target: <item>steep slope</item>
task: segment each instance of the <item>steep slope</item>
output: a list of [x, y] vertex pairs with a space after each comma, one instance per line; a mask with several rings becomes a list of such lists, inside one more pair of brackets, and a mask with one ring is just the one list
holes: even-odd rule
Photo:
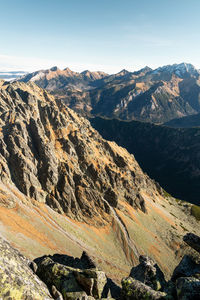
[[120, 145], [126, 148], [129, 152], [134, 154], [137, 160], [141, 166], [149, 175], [160, 183], [162, 187], [175, 197], [185, 200], [192, 203], [200, 204], [199, 197], [200, 189], [199, 185], [200, 175], [200, 155], [200, 129], [196, 128], [181, 129], [169, 128], [152, 124], [135, 121], [128, 122], [117, 120], [108, 120], [100, 118], [92, 118], [91, 121], [92, 126], [100, 132], [104, 138], [115, 141]]
[[199, 234], [199, 224], [195, 225], [196, 220], [190, 214], [191, 205], [180, 206], [173, 198], [165, 198], [162, 189], [142, 171], [132, 155], [114, 143], [105, 140], [91, 127], [89, 122], [83, 118], [78, 117], [76, 113], [69, 109], [61, 102], [56, 102], [52, 96], [32, 83], [27, 84], [17, 82], [10, 84], [2, 84], [0, 91], [0, 223], [2, 235], [6, 238], [24, 254], [31, 258], [50, 253], [63, 253], [79, 257], [84, 249], [89, 252], [97, 264], [103, 268], [112, 279], [119, 280], [118, 275], [123, 276], [128, 274], [130, 267], [138, 261], [139, 253], [144, 253], [154, 257], [168, 277], [185, 249], [181, 238], [186, 230]]
[[57, 99], [61, 99], [71, 108], [84, 115], [97, 115], [111, 118], [116, 117], [125, 120], [138, 120], [159, 123], [167, 122], [173, 119], [196, 114], [200, 111], [200, 103], [199, 99], [200, 91], [200, 72], [190, 64], [183, 63], [161, 67], [154, 70], [146, 67], [136, 72], [130, 72], [123, 70], [116, 74], [111, 75], [103, 74], [99, 72], [93, 73], [86, 71], [80, 74], [70, 71], [70, 76], [63, 78], [65, 70], [61, 71], [57, 69], [52, 71], [51, 70], [39, 72], [25, 76], [22, 80], [26, 82], [33, 81], [41, 87], [45, 88], [57, 97]]
[[166, 125], [166, 126], [178, 128], [184, 128], [199, 127], [200, 125], [200, 113], [190, 116], [187, 116], [182, 118], [174, 119], [164, 124]]

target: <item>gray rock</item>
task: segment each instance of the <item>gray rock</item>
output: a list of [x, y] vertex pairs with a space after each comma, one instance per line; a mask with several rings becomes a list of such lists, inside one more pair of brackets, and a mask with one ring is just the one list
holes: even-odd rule
[[[54, 294], [58, 292], [62, 294], [64, 300], [69, 299], [81, 299], [88, 296], [92, 296], [96, 299], [100, 299], [102, 295], [105, 286], [107, 282], [107, 278], [104, 272], [100, 271], [96, 268], [90, 269], [84, 269], [74, 268], [66, 265], [67, 261], [72, 265], [78, 266], [78, 265], [82, 267], [82, 263], [81, 258], [79, 261], [70, 257], [68, 258], [63, 255], [57, 255], [53, 256], [46, 256], [39, 258], [35, 260], [38, 266], [37, 270], [37, 274], [47, 285], [51, 289], [53, 285]], [[59, 261], [63, 258], [65, 265], [57, 262], [54, 262], [54, 258]], [[82, 260], [87, 258], [86, 254], [83, 254]]]
[[85, 291], [86, 291], [87, 295], [90, 295], [96, 298], [96, 299], [100, 299], [102, 295], [104, 288], [107, 282], [107, 279], [105, 273], [96, 269], [85, 269], [87, 270], [80, 271], [76, 271], [74, 272], [76, 280]]
[[166, 293], [161, 292], [153, 290], [152, 288], [139, 281], [132, 278], [133, 277], [129, 277], [122, 280], [122, 298], [128, 300], [158, 300], [167, 299], [166, 296], [167, 296]]
[[200, 298], [200, 280], [197, 279], [193, 277], [181, 277], [180, 279], [179, 277], [176, 283], [177, 296], [178, 300], [199, 300]]
[[140, 264], [137, 266], [132, 268], [132, 269], [129, 276], [135, 279], [140, 281], [145, 284], [151, 287], [152, 289], [157, 290], [164, 290], [166, 283], [163, 272], [161, 270], [157, 264], [150, 257], [146, 256], [140, 256], [139, 258]]
[[29, 261], [15, 249], [5, 240], [0, 237], [0, 299], [7, 299], [12, 300], [21, 299], [25, 299], [36, 300], [34, 299], [48, 300], [53, 299], [50, 294], [46, 286], [33, 272], [29, 266]]
[[200, 237], [192, 233], [190, 233], [186, 234], [183, 238], [183, 239], [188, 245], [194, 249], [199, 253], [200, 253]]
[[177, 278], [182, 277], [188, 277], [193, 276], [196, 274], [200, 274], [200, 264], [196, 262], [194, 258], [190, 256], [186, 255], [182, 258], [182, 259], [178, 266], [175, 269], [172, 276], [172, 280], [175, 281]]

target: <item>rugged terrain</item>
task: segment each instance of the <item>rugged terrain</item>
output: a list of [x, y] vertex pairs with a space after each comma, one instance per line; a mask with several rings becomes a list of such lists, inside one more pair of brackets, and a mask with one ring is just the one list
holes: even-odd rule
[[146, 67], [136, 72], [130, 72], [123, 70], [116, 74], [110, 75], [100, 72], [89, 72], [77, 73], [70, 70], [68, 68], [62, 71], [55, 67], [49, 70], [35, 72], [24, 76], [21, 80], [25, 82], [32, 81], [36, 83], [39, 87], [45, 88], [50, 92], [55, 95], [57, 99], [62, 99], [68, 106], [84, 115], [97, 115], [111, 118], [115, 117], [125, 120], [138, 120], [147, 122], [162, 123], [167, 122], [173, 119], [196, 114], [200, 111], [200, 104], [199, 100], [200, 90], [200, 71], [190, 64], [182, 63], [161, 67], [154, 70]]
[[33, 261], [30, 261], [14, 248], [5, 240], [0, 237], [0, 252], [1, 250], [0, 265], [1, 282], [0, 295], [1, 299], [10, 300], [24, 299], [35, 300], [48, 300], [52, 299], [61, 300], [94, 299], [133, 300], [198, 300], [200, 292], [200, 282], [199, 278], [200, 264], [200, 249], [199, 245], [200, 237], [190, 233], [183, 237], [184, 242], [190, 246], [192, 252], [190, 256], [185, 255], [173, 272], [171, 279], [167, 281], [162, 271], [154, 260], [147, 256], [143, 255], [139, 256], [139, 264], [131, 268], [129, 276], [121, 280], [121, 286], [115, 284], [111, 279], [107, 277], [104, 271], [100, 270], [90, 256], [84, 251], [80, 258], [60, 254], [46, 255], [37, 258]]
[[199, 196], [200, 190], [199, 182], [200, 178], [200, 128], [170, 128], [163, 126], [147, 123], [135, 121], [126, 122], [124, 121], [113, 119], [108, 119], [96, 117], [90, 119], [92, 126], [97, 129], [104, 138], [114, 141], [121, 146], [125, 147], [130, 153], [134, 154], [142, 169], [149, 174], [149, 176], [159, 182], [164, 189], [175, 197], [186, 201], [200, 205], [200, 200]]
[[98, 266], [102, 268], [111, 279], [119, 283], [122, 277], [128, 275], [130, 268], [138, 262], [140, 254], [150, 255], [156, 261], [167, 277], [171, 274], [175, 266], [180, 260], [183, 254], [189, 251], [187, 246], [183, 243], [182, 238], [186, 232], [200, 233], [200, 225], [191, 214], [191, 205], [183, 202], [177, 202], [174, 198], [167, 196], [160, 186], [144, 174], [134, 157], [115, 143], [104, 140], [90, 124], [88, 120], [78, 116], [75, 112], [66, 107], [62, 101], [55, 101], [54, 97], [32, 83], [27, 84], [18, 82], [9, 84], [1, 81], [0, 98], [0, 221], [1, 235], [30, 259], [47, 254], [60, 253], [80, 257], [83, 250], [87, 251]]

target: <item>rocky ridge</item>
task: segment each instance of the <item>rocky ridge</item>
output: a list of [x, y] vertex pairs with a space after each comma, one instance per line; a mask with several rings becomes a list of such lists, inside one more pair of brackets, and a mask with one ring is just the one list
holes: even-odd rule
[[67, 108], [61, 103], [56, 103], [53, 98], [34, 84], [26, 85], [18, 82], [3, 86], [1, 93], [1, 114], [0, 118], [1, 134], [0, 146], [1, 168], [0, 177], [3, 182], [11, 182], [25, 195], [40, 202], [46, 203], [60, 213], [65, 213], [69, 216], [83, 221], [88, 217], [103, 217], [105, 212], [110, 212], [110, 207], [117, 207], [121, 198], [133, 206], [145, 211], [145, 204], [139, 190], [144, 189], [150, 194], [159, 192], [157, 186], [143, 173], [135, 160], [126, 150], [119, 147], [114, 143], [103, 140], [99, 134], [92, 128], [87, 120], [80, 118], [72, 111]]
[[[150, 68], [146, 67], [136, 72], [130, 72], [123, 70], [116, 74], [109, 75], [98, 72], [94, 73], [88, 72], [76, 73], [71, 71], [70, 75], [70, 79], [64, 79], [60, 74], [65, 72], [54, 68], [43, 72], [36, 72], [23, 77], [21, 80], [26, 82], [33, 81], [38, 85], [46, 89], [56, 96], [57, 99], [61, 99], [71, 108], [84, 115], [90, 116], [92, 115], [113, 118], [119, 118], [125, 120], [138, 120], [147, 122], [162, 123], [178, 118], [194, 115], [200, 111], [199, 97], [200, 89], [200, 72], [191, 64], [182, 63], [160, 67], [154, 70]], [[76, 80], [81, 76], [82, 79]]]
[[75, 88], [81, 90], [86, 90], [92, 88], [96, 86], [95, 82], [101, 80], [109, 75], [105, 73], [100, 71], [93, 72], [86, 70], [80, 73], [79, 72], [75, 72], [67, 68], [63, 69], [65, 70], [61, 70], [55, 66], [50, 69], [44, 70], [40, 70], [32, 73], [26, 74], [20, 79], [20, 81], [27, 82], [33, 82], [37, 84], [41, 87], [47, 89], [48, 91], [61, 90], [64, 88], [68, 87], [72, 89]]

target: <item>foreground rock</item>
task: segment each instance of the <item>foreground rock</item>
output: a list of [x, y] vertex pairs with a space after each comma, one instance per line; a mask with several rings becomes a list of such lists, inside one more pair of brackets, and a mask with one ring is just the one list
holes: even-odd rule
[[163, 272], [161, 270], [158, 266], [150, 257], [146, 256], [140, 256], [139, 258], [140, 264], [132, 269], [130, 273], [130, 277], [140, 281], [155, 290], [163, 290], [166, 285], [166, 283]]
[[16, 250], [6, 241], [0, 237], [0, 299], [11, 300], [21, 299], [40, 300], [48, 300], [53, 299], [50, 294], [46, 286], [32, 271], [29, 267], [29, 261]]
[[200, 237], [192, 233], [189, 233], [184, 236], [184, 240], [188, 245], [194, 249], [199, 253], [200, 253]]
[[127, 278], [122, 280], [122, 295], [123, 299], [130, 300], [157, 300], [166, 299], [166, 293], [156, 291], [147, 285], [141, 282], [130, 277]]
[[[199, 266], [189, 257], [185, 256], [175, 270], [171, 281], [166, 282], [163, 273], [154, 261], [147, 256], [140, 256], [140, 264], [132, 269], [129, 277], [122, 279], [122, 289], [109, 279], [104, 272], [98, 269], [90, 256], [85, 251], [80, 258], [75, 258], [70, 256], [57, 254], [50, 256], [45, 256], [38, 258], [33, 262], [29, 261], [16, 250], [10, 246], [8, 242], [0, 238], [0, 299], [13, 300], [19, 299], [42, 300], [48, 300], [52, 299], [61, 300], [87, 300], [103, 299], [138, 300], [160, 300], [164, 299], [169, 300], [199, 300], [200, 290], [200, 277]], [[36, 273], [35, 275], [32, 270]]]
[[177, 290], [177, 296], [178, 300], [199, 300], [200, 298], [200, 280], [197, 279], [193, 277], [182, 277], [178, 279], [176, 284]]
[[[110, 282], [103, 271], [101, 271], [91, 263], [91, 258], [84, 252], [80, 259], [71, 257], [64, 255], [45, 256], [41, 258], [36, 259], [35, 261], [37, 265], [36, 273], [40, 278], [41, 280], [45, 282], [50, 290], [56, 290], [57, 294], [61, 294], [64, 300], [71, 299], [87, 299], [89, 296], [95, 299], [99, 299], [111, 296], [111, 294], [120, 295], [120, 288], [113, 284], [111, 287]], [[58, 263], [57, 261], [61, 262], [63, 263]]]
[[200, 263], [193, 257], [186, 255], [185, 255], [179, 264], [175, 269], [172, 276], [172, 280], [175, 281], [176, 281], [177, 278], [182, 277], [189, 277], [194, 276], [198, 274], [200, 274]]

